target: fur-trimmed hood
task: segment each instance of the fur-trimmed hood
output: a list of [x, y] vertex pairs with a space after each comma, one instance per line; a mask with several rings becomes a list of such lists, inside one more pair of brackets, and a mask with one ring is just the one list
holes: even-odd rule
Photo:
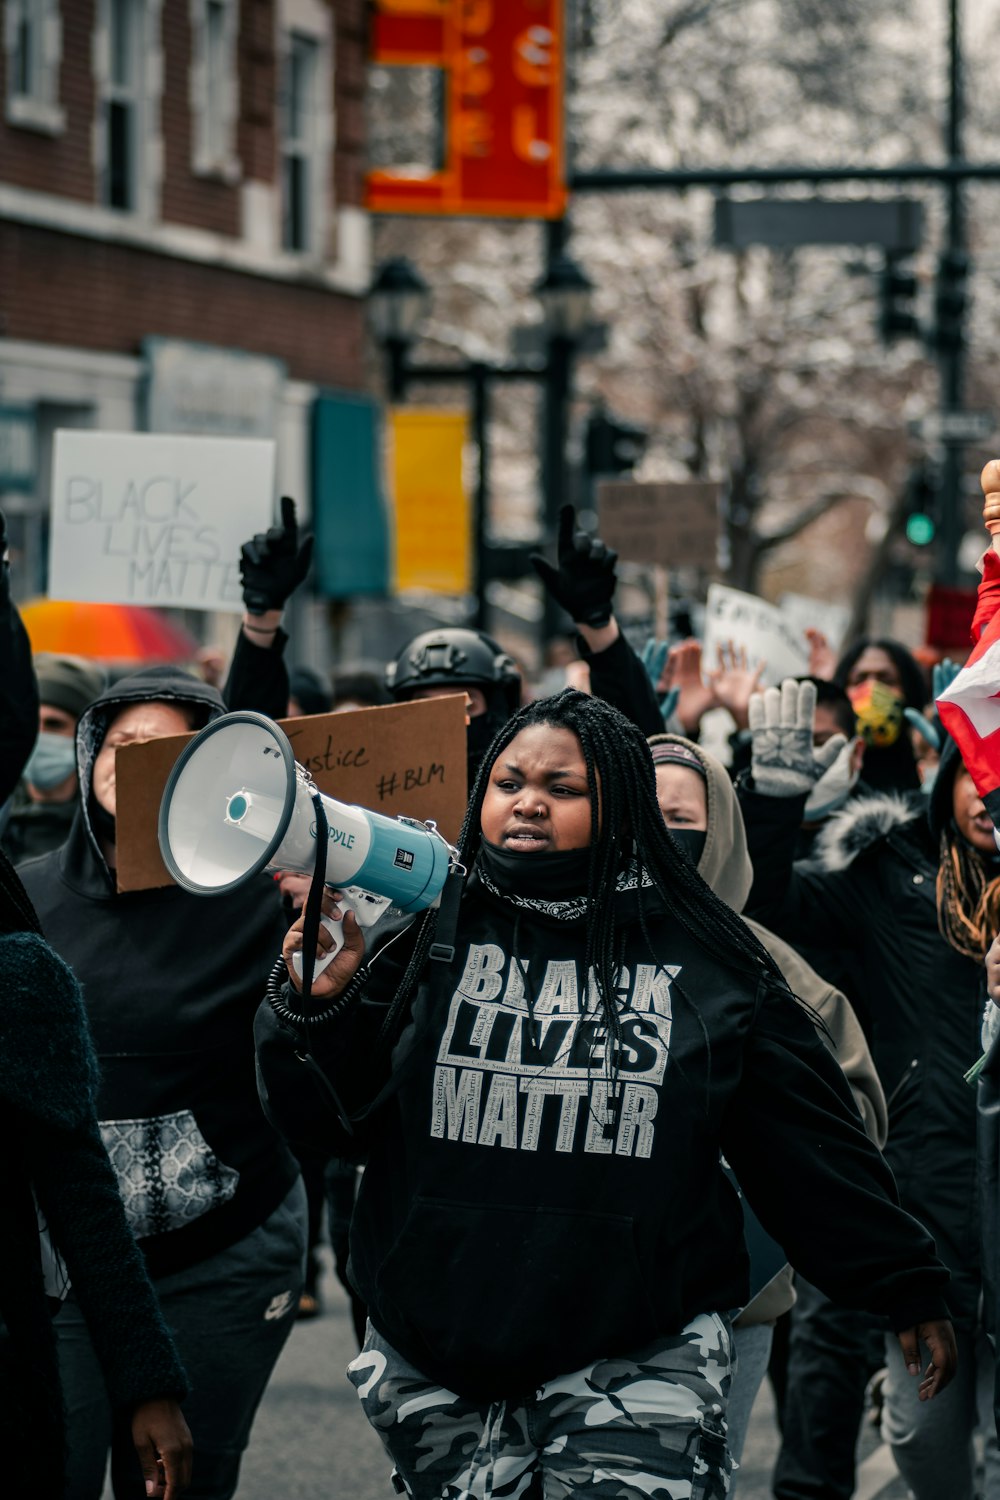
[[845, 807], [829, 819], [815, 841], [812, 856], [826, 871], [835, 872], [846, 869], [861, 855], [898, 829], [917, 824], [926, 819], [926, 801], [918, 794], [910, 796], [876, 794], [849, 800]]

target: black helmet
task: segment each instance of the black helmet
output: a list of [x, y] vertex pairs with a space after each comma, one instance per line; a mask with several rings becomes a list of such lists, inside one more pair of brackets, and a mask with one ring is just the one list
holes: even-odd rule
[[493, 688], [502, 688], [509, 715], [515, 713], [520, 704], [521, 678], [514, 661], [493, 638], [479, 631], [448, 627], [422, 633], [409, 642], [386, 668], [385, 677], [386, 688], [395, 701], [404, 701], [420, 688], [438, 686], [459, 688], [472, 685], [482, 688], [489, 699]]

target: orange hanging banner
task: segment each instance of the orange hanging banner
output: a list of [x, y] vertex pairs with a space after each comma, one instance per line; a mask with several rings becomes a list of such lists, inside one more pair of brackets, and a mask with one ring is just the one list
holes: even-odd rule
[[436, 66], [445, 74], [444, 167], [421, 174], [373, 171], [367, 177], [367, 207], [374, 212], [464, 216], [560, 218], [566, 205], [563, 129], [563, 0], [375, 0], [372, 61], [384, 65]]

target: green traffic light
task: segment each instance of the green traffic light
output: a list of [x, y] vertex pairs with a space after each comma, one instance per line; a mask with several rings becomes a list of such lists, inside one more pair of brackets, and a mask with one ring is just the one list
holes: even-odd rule
[[912, 514], [907, 518], [906, 527], [906, 536], [911, 543], [917, 546], [925, 546], [934, 540], [936, 527], [933, 518], [925, 513], [918, 512]]

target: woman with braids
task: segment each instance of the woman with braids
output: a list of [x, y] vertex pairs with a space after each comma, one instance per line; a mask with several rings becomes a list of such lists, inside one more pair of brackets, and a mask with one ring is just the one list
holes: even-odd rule
[[175, 1500], [189, 1484], [192, 1440], [177, 1402], [188, 1388], [138, 1250], [127, 1226], [115, 1176], [101, 1141], [95, 1110], [97, 1071], [79, 988], [72, 974], [42, 938], [38, 918], [12, 866], [0, 852], [0, 1110], [6, 1147], [0, 1155], [4, 1228], [0, 1238], [0, 1435], [3, 1439], [2, 1492], [42, 1500], [64, 1500], [66, 1447], [53, 1325], [71, 1283], [87, 1316], [110, 1399], [136, 1450], [133, 1480], [139, 1494]]
[[[746, 911], [794, 944], [808, 944], [821, 972], [823, 949], [852, 960], [861, 1008], [871, 1019], [870, 1045], [890, 1110], [886, 1155], [898, 1182], [901, 1200], [926, 1226], [952, 1276], [948, 1296], [959, 1352], [959, 1377], [933, 1408], [920, 1407], [894, 1341], [888, 1338], [883, 1433], [915, 1500], [971, 1500], [974, 1488], [972, 1435], [981, 1424], [986, 1442], [985, 1500], [1000, 1498], [1000, 1453], [992, 1417], [993, 1360], [982, 1324], [983, 1283], [978, 1211], [976, 1096], [963, 1077], [979, 1056], [985, 955], [1000, 922], [1000, 864], [990, 819], [953, 742], [947, 740], [931, 794], [858, 799], [828, 821], [809, 861], [792, 861], [801, 814], [817, 771], [811, 744], [812, 705], [808, 686], [786, 682], [781, 689], [769, 689], [752, 716], [751, 777], [739, 790], [755, 877]], [[777, 1485], [776, 1494], [789, 1499], [802, 1491]]]
[[946, 1387], [955, 1366], [944, 1293], [947, 1277], [924, 1230], [898, 1207], [890, 1173], [864, 1133], [843, 1076], [757, 938], [712, 892], [661, 821], [649, 751], [639, 730], [607, 704], [570, 690], [524, 708], [495, 739], [474, 789], [460, 843], [465, 888], [446, 886], [440, 907], [369, 955], [352, 916], [343, 917], [344, 946], [313, 985], [308, 1022], [292, 958], [303, 945], [303, 922], [292, 927], [257, 1021], [258, 1069], [264, 1108], [288, 1135], [368, 1157], [351, 1236], [351, 1276], [371, 1311], [367, 1341], [348, 1373], [395, 1465], [397, 1489], [419, 1500], [466, 1496], [523, 1497], [723, 1497], [728, 1483], [724, 1417], [730, 1374], [730, 1313], [748, 1299], [739, 1203], [719, 1164], [723, 1149], [760, 1218], [799, 1266], [833, 1294], [887, 1315], [916, 1377], [927, 1399]]

